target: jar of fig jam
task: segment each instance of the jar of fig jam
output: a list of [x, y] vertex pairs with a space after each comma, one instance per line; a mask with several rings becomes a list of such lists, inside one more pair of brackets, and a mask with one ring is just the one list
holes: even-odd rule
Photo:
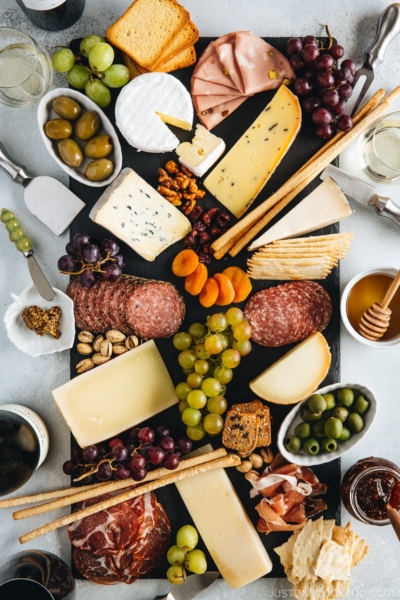
[[386, 505], [390, 498], [391, 493], [395, 486], [400, 483], [400, 468], [390, 461], [382, 458], [369, 457], [359, 461], [346, 472], [343, 479], [341, 487], [341, 492], [344, 505], [350, 514], [355, 518], [364, 523], [381, 526], [390, 524], [387, 515]]

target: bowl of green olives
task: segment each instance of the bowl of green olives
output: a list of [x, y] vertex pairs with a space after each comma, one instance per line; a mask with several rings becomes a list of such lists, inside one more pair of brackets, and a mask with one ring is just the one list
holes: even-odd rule
[[280, 453], [289, 461], [302, 466], [311, 466], [329, 462], [340, 457], [356, 445], [367, 434], [375, 419], [377, 412], [377, 402], [375, 396], [371, 390], [365, 386], [352, 383], [337, 383], [319, 389], [308, 398], [294, 407], [285, 418], [278, 433], [277, 443]]
[[120, 143], [114, 127], [102, 110], [91, 100], [79, 91], [60, 88], [47, 93], [41, 100], [38, 106], [37, 117], [40, 133], [48, 152], [69, 176], [86, 185], [93, 187], [101, 187], [108, 186], [120, 173], [122, 166], [122, 153]]

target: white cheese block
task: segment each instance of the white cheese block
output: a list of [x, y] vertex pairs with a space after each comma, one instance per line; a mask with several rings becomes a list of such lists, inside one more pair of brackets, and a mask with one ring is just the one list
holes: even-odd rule
[[89, 216], [93, 221], [107, 229], [147, 260], [152, 261], [165, 249], [188, 234], [191, 229], [190, 221], [175, 207], [163, 197], [134, 171], [128, 168], [123, 170], [117, 178], [107, 189], [99, 199], [92, 209]]
[[[239, 588], [263, 576], [271, 571], [272, 564], [256, 530], [240, 501], [235, 490], [224, 469], [212, 470], [175, 483], [200, 534], [217, 567], [227, 584], [232, 588]], [[212, 451], [212, 447], [208, 445], [191, 454], [201, 454]]]
[[128, 143], [139, 150], [155, 153], [172, 151], [178, 146], [179, 140], [165, 123], [188, 130], [192, 128], [193, 118], [193, 107], [190, 95], [181, 82], [170, 74], [156, 72], [144, 74], [136, 78], [122, 88], [117, 100], [115, 110], [116, 124]]
[[187, 142], [183, 142], [176, 148], [176, 152], [179, 158], [179, 162], [190, 170], [198, 177], [202, 177], [207, 170], [213, 165], [224, 152], [226, 147], [224, 141], [208, 131], [206, 128], [197, 123], [194, 137], [191, 143]]
[[249, 384], [250, 389], [259, 397], [270, 402], [284, 405], [297, 403], [309, 397], [319, 386], [328, 373], [331, 361], [331, 354], [326, 340], [322, 334], [317, 332], [296, 346]]
[[124, 354], [75, 378], [53, 391], [53, 397], [67, 424], [79, 445], [83, 447], [100, 442], [115, 436], [126, 430], [139, 424], [178, 402], [173, 383], [155, 343], [151, 340]]
[[323, 182], [305, 198], [293, 209], [262, 235], [253, 241], [248, 249], [253, 250], [277, 240], [294, 238], [330, 225], [346, 218], [352, 214], [351, 208], [347, 200], [339, 187], [330, 177]]

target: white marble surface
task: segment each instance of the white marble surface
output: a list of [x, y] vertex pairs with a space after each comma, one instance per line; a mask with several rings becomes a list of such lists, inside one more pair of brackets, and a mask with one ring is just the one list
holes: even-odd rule
[[[180, 0], [189, 10], [202, 35], [217, 36], [233, 30], [248, 29], [259, 35], [282, 36], [322, 34], [322, 23], [328, 23], [333, 33], [359, 65], [364, 51], [372, 41], [378, 17], [387, 5], [387, 0], [335, 0], [273, 0]], [[67, 484], [60, 467], [69, 454], [69, 433], [52, 400], [50, 390], [68, 379], [68, 353], [32, 359], [16, 350], [6, 337], [4, 328], [0, 328], [0, 404], [11, 401], [32, 406], [46, 421], [52, 434], [50, 456], [24, 490], [25, 494]], [[400, 386], [400, 346], [377, 351], [357, 343], [342, 327], [342, 380], [361, 382], [374, 390], [379, 401], [379, 415], [372, 431], [342, 462], [343, 471], [360, 458], [371, 455], [387, 457], [400, 464], [400, 445], [398, 431], [400, 416], [399, 390]], [[375, 528], [354, 522], [354, 528], [359, 535], [366, 537], [371, 549], [369, 557], [353, 572], [351, 594], [355, 597], [390, 598], [400, 596], [399, 555], [398, 541], [390, 528]], [[341, 282], [342, 288], [355, 273], [375, 265], [399, 267], [400, 231], [392, 222], [379, 219], [366, 210], [359, 209], [341, 228], [354, 230], [355, 240], [348, 257], [341, 265]], [[33, 174], [48, 174], [66, 182], [64, 174], [47, 154], [39, 136], [34, 107], [22, 110], [11, 109], [0, 105], [0, 139], [14, 156], [29, 168]], [[65, 32], [50, 33], [39, 30], [29, 23], [13, 0], [0, 0], [0, 25], [14, 25], [33, 35], [48, 48], [90, 33], [101, 33], [129, 4], [129, 0], [87, 0], [86, 10], [78, 23]], [[33, 241], [38, 259], [55, 287], [65, 287], [65, 278], [57, 273], [56, 258], [62, 254], [67, 238], [66, 233], [60, 238], [50, 235], [44, 225], [31, 217], [23, 203], [22, 189], [0, 171], [0, 204], [15, 211]], [[10, 292], [20, 292], [30, 282], [27, 266], [3, 234], [0, 257], [0, 318], [10, 302]], [[78, 582], [78, 600], [107, 600], [111, 594], [120, 600], [146, 600], [169, 590], [166, 582], [139, 581], [132, 586], [118, 585], [111, 589], [84, 582]], [[256, 600], [272, 597], [289, 597], [290, 586], [286, 580], [262, 579], [240, 590], [231, 590], [220, 579], [201, 598], [244, 599], [250, 594]], [[11, 511], [3, 511], [0, 520], [0, 562], [21, 548], [17, 540], [19, 535], [39, 525], [42, 519], [12, 522]], [[388, 90], [400, 82], [400, 36], [389, 47], [385, 61], [377, 71], [374, 87], [383, 86]], [[24, 546], [51, 550], [68, 561], [70, 552], [66, 531], [59, 530]], [[400, 201], [400, 188], [390, 187], [390, 193]], [[65, 78], [58, 76], [55, 80], [56, 85], [65, 85]], [[349, 517], [343, 509], [343, 522]]]

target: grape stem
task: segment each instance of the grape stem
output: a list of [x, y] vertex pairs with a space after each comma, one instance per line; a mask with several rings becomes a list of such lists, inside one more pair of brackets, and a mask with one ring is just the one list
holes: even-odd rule
[[318, 49], [323, 50], [328, 50], [332, 47], [333, 43], [333, 39], [329, 29], [329, 27], [327, 24], [321, 23], [325, 28], [326, 29], [326, 33], [328, 37], [328, 46], [326, 47], [323, 46], [323, 43], [322, 46]]
[[[105, 459], [100, 460], [98, 464], [93, 466], [91, 469], [77, 478], [73, 479], [74, 482], [78, 482], [86, 478], [87, 476], [95, 474], [98, 470], [100, 465], [107, 462], [109, 463], [111, 470], [115, 471], [116, 469], [113, 465], [112, 463], [116, 460], [115, 458], [109, 459], [105, 458]], [[78, 463], [78, 466], [90, 466], [91, 464], [90, 463], [86, 465], [79, 465]]]
[[59, 270], [60, 274], [73, 275], [79, 275], [86, 271], [91, 271], [101, 273], [105, 273], [105, 271], [101, 269], [101, 265], [106, 262], [109, 261], [115, 262], [115, 258], [111, 257], [110, 253], [107, 253], [106, 257], [101, 261], [97, 263], [85, 263], [81, 258], [77, 259], [74, 259], [74, 262], [81, 263], [81, 270], [77, 272], [71, 272]]

